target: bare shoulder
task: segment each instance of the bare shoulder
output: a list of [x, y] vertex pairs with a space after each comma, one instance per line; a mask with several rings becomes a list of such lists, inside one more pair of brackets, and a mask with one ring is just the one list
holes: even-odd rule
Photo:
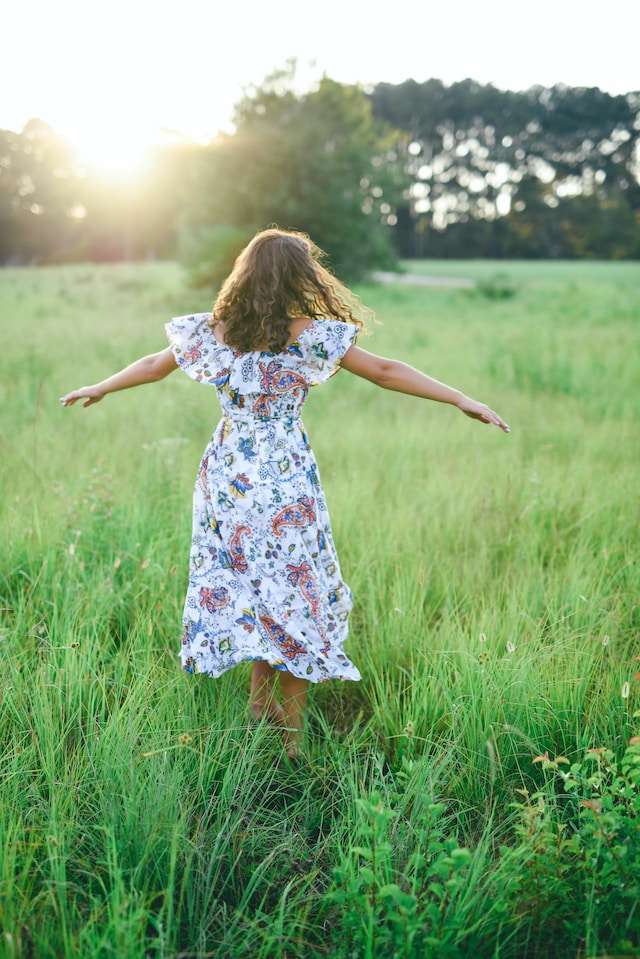
[[313, 318], [306, 316], [292, 317], [289, 328], [291, 337], [296, 337], [305, 329], [313, 324]]

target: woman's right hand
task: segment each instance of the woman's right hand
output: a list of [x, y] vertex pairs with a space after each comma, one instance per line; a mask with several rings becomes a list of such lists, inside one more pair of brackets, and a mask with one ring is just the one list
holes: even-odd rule
[[84, 408], [99, 402], [106, 395], [99, 386], [92, 385], [78, 389], [60, 397], [60, 402], [64, 407], [73, 405], [78, 399], [85, 399], [83, 406]]
[[467, 396], [463, 395], [456, 405], [465, 415], [488, 424], [492, 423], [496, 425], [506, 433], [510, 432], [510, 427], [503, 421], [499, 415], [485, 404], [478, 402]]

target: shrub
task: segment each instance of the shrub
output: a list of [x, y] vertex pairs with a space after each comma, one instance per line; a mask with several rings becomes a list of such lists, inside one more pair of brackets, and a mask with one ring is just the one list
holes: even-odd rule
[[183, 227], [179, 236], [179, 258], [186, 269], [190, 285], [200, 288], [218, 289], [233, 267], [235, 259], [254, 234], [255, 230], [250, 230], [228, 225], [221, 224], [194, 228]]
[[414, 787], [405, 792], [419, 761], [405, 757], [384, 802], [379, 790], [357, 800], [360, 813], [351, 843], [341, 853], [325, 898], [330, 910], [328, 926], [333, 930], [332, 954], [341, 957], [381, 955], [405, 959], [481, 957], [497, 955], [494, 946], [500, 941], [500, 955], [505, 958], [566, 956], [639, 955], [640, 943], [640, 736], [633, 736], [619, 760], [609, 748], [589, 749], [581, 761], [572, 763], [564, 757], [537, 756], [532, 762], [543, 771], [544, 780], [535, 791], [517, 790], [524, 798], [511, 804], [515, 816], [499, 845], [492, 839], [493, 857], [487, 855], [490, 848], [483, 840], [470, 850], [460, 843], [445, 803], [424, 796], [418, 805]]
[[[338, 937], [333, 945], [333, 955], [392, 956], [405, 957], [436, 955], [458, 957], [463, 955], [456, 942], [465, 919], [464, 910], [458, 912], [459, 899], [464, 893], [472, 856], [467, 848], [459, 846], [456, 836], [448, 833], [449, 820], [444, 802], [427, 802], [412, 830], [411, 852], [405, 845], [405, 855], [398, 853], [398, 810], [385, 804], [380, 793], [374, 790], [369, 796], [357, 799], [359, 812], [356, 842], [345, 851], [338, 866], [333, 871], [333, 881], [325, 900], [340, 912], [340, 920], [332, 925]], [[404, 787], [412, 775], [415, 762], [405, 757], [398, 779], [399, 791], [390, 799], [399, 801]]]
[[475, 287], [475, 292], [485, 298], [493, 300], [501, 300], [511, 298], [515, 296], [517, 289], [510, 277], [505, 273], [497, 273], [479, 281]]

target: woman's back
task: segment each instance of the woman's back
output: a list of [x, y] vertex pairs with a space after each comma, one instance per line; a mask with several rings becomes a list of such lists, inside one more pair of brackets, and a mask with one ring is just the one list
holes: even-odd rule
[[356, 341], [359, 328], [356, 324], [329, 319], [314, 320], [306, 324], [282, 352], [275, 353], [267, 350], [237, 351], [219, 340], [210, 325], [211, 313], [199, 313], [173, 318], [165, 327], [169, 342], [179, 366], [195, 381], [216, 387], [224, 415], [232, 420], [238, 419], [270, 420], [298, 416], [311, 386], [324, 382], [338, 371], [340, 358]]

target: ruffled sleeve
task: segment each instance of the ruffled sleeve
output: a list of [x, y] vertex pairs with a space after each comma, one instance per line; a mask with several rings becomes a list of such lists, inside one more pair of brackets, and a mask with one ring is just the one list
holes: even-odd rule
[[220, 372], [220, 347], [208, 323], [211, 313], [200, 313], [172, 318], [164, 327], [168, 341], [178, 365], [193, 379], [207, 385], [216, 385]]
[[355, 323], [333, 320], [325, 320], [321, 319], [313, 324], [310, 329], [311, 335], [304, 366], [304, 376], [311, 385], [316, 385], [324, 382], [338, 371], [340, 361], [349, 348], [356, 343], [359, 327]]

